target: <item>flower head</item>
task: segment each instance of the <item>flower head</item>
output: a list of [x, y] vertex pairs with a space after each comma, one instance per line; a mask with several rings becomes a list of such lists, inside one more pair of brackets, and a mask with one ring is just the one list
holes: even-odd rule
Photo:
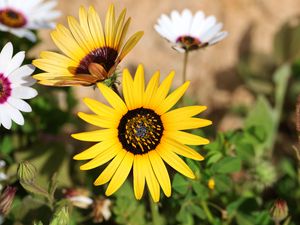
[[7, 186], [3, 192], [0, 196], [0, 217], [1, 215], [6, 216], [8, 214], [11, 208], [12, 203], [16, 192], [16, 188], [14, 187]]
[[281, 199], [277, 199], [274, 203], [270, 210], [270, 213], [273, 220], [279, 223], [281, 221], [285, 219], [288, 215], [288, 207], [286, 201]]
[[24, 125], [24, 119], [20, 111], [27, 112], [31, 112], [31, 108], [29, 104], [22, 99], [31, 99], [37, 95], [37, 91], [29, 86], [35, 83], [35, 81], [30, 75], [34, 72], [34, 67], [30, 65], [21, 65], [25, 57], [25, 52], [20, 52], [13, 56], [13, 47], [11, 43], [5, 45], [0, 54], [0, 113], [0, 125], [2, 124], [6, 129], [10, 129], [13, 121], [19, 125]]
[[159, 85], [159, 72], [155, 72], [145, 89], [144, 73], [143, 68], [140, 64], [133, 80], [127, 68], [123, 72], [123, 91], [124, 101], [113, 91], [102, 83], [97, 84], [100, 91], [110, 104], [111, 107], [89, 98], [84, 99], [85, 104], [96, 114], [78, 113], [79, 117], [89, 123], [101, 128], [101, 129], [89, 132], [85, 132], [71, 135], [76, 139], [84, 141], [99, 142], [90, 148], [74, 156], [76, 160], [91, 160], [80, 167], [81, 170], [89, 170], [100, 166], [111, 160], [109, 164], [95, 181], [94, 185], [101, 185], [109, 182], [105, 195], [111, 195], [120, 188], [133, 167], [134, 192], [137, 199], [141, 199], [146, 181], [152, 197], [155, 202], [159, 201], [161, 187], [166, 196], [171, 196], [171, 187], [169, 175], [164, 162], [168, 164], [176, 170], [189, 178], [195, 178], [194, 173], [178, 155], [197, 160], [204, 160], [200, 154], [186, 145], [199, 145], [208, 144], [208, 140], [198, 136], [182, 131], [211, 125], [211, 121], [193, 117], [205, 110], [206, 106], [189, 106], [169, 111], [184, 94], [189, 85], [188, 81], [168, 95], [175, 72], [170, 73], [164, 81]]
[[24, 37], [32, 41], [36, 41], [36, 35], [30, 30], [37, 30], [43, 28], [50, 28], [55, 25], [51, 21], [59, 17], [60, 13], [52, 9], [58, 4], [56, 0], [45, 1], [41, 0], [26, 0], [26, 4], [23, 0], [9, 0], [11, 1], [4, 0], [0, 0], [0, 30], [2, 31], [9, 32], [19, 37]]
[[79, 12], [79, 22], [72, 16], [68, 17], [69, 29], [59, 23], [51, 35], [54, 42], [65, 55], [52, 52], [42, 52], [39, 59], [33, 61], [33, 64], [39, 68], [47, 72], [39, 74], [34, 76], [41, 84], [46, 85], [55, 86], [92, 85], [111, 77], [115, 71], [117, 66], [120, 62], [131, 50], [137, 43], [142, 36], [144, 32], [138, 32], [133, 35], [124, 43], [126, 35], [130, 22], [130, 17], [125, 22], [126, 8], [122, 11], [117, 20], [115, 20], [115, 13], [114, 6], [110, 5], [106, 15], [105, 24], [104, 29], [99, 17], [92, 5], [87, 11], [84, 7], [80, 7]]
[[223, 27], [222, 23], [218, 23], [215, 17], [211, 16], [205, 17], [205, 14], [201, 11], [197, 11], [194, 17], [189, 9], [184, 9], [181, 14], [177, 10], [172, 11], [170, 17], [164, 14], [159, 18], [157, 23], [154, 28], [161, 36], [165, 38], [172, 43], [174, 49], [178, 50], [180, 52], [190, 51], [205, 47], [209, 45], [212, 45], [220, 41], [225, 38], [229, 34], [225, 31], [221, 31], [222, 27]]

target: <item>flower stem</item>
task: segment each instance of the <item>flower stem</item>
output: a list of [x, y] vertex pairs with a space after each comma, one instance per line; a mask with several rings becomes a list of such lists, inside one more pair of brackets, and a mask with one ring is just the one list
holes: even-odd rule
[[111, 87], [114, 92], [120, 96], [121, 96], [121, 95], [115, 83], [114, 84], [113, 83]]
[[160, 225], [160, 217], [159, 219], [160, 215], [159, 217], [158, 205], [155, 203], [153, 201], [150, 195], [149, 196], [149, 200], [151, 212], [152, 221], [152, 225]]
[[183, 68], [182, 79], [182, 83], [183, 85], [186, 81], [186, 75], [187, 67], [188, 59], [188, 55], [189, 51], [185, 51], [184, 53]]
[[207, 217], [210, 224], [213, 224], [213, 217], [211, 212], [207, 205], [208, 204], [204, 201], [200, 201], [202, 202], [200, 203]]

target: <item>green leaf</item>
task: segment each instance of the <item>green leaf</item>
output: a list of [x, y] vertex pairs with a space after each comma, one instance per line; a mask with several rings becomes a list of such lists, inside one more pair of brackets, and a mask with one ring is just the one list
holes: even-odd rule
[[192, 204], [187, 206], [187, 210], [194, 215], [201, 219], [205, 219], [206, 217], [205, 213], [201, 207], [197, 205]]
[[255, 224], [254, 218], [253, 218], [249, 215], [247, 215], [243, 213], [238, 213], [236, 216], [236, 218], [238, 225], [251, 225]]
[[4, 137], [1, 143], [0, 148], [0, 153], [6, 154], [7, 155], [11, 153], [13, 149], [13, 142], [11, 137], [9, 136], [4, 136]]
[[179, 174], [175, 174], [172, 184], [172, 186], [174, 189], [176, 191], [181, 194], [183, 194], [183, 195], [187, 193], [188, 189], [189, 183], [183, 176]]
[[197, 196], [198, 197], [203, 200], [207, 199], [209, 196], [208, 188], [206, 187], [198, 181], [193, 181], [192, 183], [192, 187]]
[[225, 157], [213, 165], [212, 168], [216, 173], [224, 174], [236, 172], [241, 170], [241, 159], [237, 157]]

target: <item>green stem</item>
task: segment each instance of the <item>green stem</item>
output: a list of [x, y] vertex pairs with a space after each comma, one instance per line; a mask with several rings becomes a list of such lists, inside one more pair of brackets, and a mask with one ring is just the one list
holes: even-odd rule
[[205, 201], [201, 201], [201, 203], [200, 203], [207, 217], [210, 224], [213, 224], [213, 217], [211, 212], [209, 208], [208, 207], [207, 203]]
[[155, 203], [153, 201], [150, 195], [149, 196], [149, 200], [151, 212], [152, 221], [152, 225], [160, 225], [160, 221], [159, 217], [160, 217], [158, 209], [158, 205]]
[[182, 79], [182, 83], [183, 85], [186, 81], [186, 75], [187, 67], [188, 59], [188, 55], [189, 51], [185, 51], [184, 53], [183, 68]]

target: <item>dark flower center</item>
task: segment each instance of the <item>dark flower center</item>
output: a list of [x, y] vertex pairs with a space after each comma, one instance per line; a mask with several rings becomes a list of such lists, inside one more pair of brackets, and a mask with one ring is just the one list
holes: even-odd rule
[[10, 97], [12, 89], [11, 88], [11, 84], [9, 80], [4, 75], [0, 73], [0, 104], [2, 104], [6, 102], [8, 98], [9, 97]]
[[187, 36], [189, 35], [185, 36], [181, 36], [177, 38], [176, 43], [177, 43], [181, 44], [182, 48], [184, 48], [186, 50], [193, 50], [198, 49], [201, 44], [201, 41], [198, 39], [191, 36]]
[[108, 72], [114, 65], [118, 55], [118, 53], [115, 49], [108, 47], [100, 47], [102, 48], [95, 49], [82, 59], [79, 65], [75, 70], [75, 74], [90, 74], [88, 67], [89, 67], [90, 63], [95, 63], [99, 64]]
[[23, 27], [27, 22], [26, 18], [25, 17], [22, 13], [12, 9], [1, 9], [0, 12], [0, 23], [1, 23], [9, 27], [18, 28]]
[[118, 129], [119, 133], [118, 132], [118, 137], [124, 149], [134, 154], [143, 154], [155, 149], [160, 142], [164, 128], [160, 116], [156, 114], [153, 110], [144, 108], [139, 108], [132, 110], [128, 111], [122, 118], [119, 125]]

